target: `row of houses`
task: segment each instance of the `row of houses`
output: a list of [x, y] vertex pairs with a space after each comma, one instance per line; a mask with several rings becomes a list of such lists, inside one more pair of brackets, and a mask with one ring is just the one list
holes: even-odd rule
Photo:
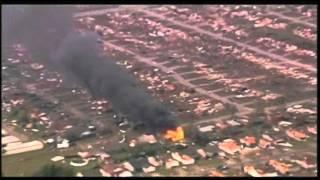
[[44, 148], [44, 144], [40, 141], [36, 140], [27, 142], [23, 142], [18, 138], [14, 136], [9, 134], [6, 130], [2, 129], [2, 135], [1, 139], [2, 147], [2, 155], [6, 156], [7, 155], [17, 154], [32, 151], [39, 150]]

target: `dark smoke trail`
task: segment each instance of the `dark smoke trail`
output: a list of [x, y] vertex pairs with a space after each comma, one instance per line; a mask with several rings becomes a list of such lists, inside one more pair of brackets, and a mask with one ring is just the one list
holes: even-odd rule
[[64, 67], [69, 71], [87, 87], [93, 95], [100, 97], [104, 97], [112, 102], [114, 108], [119, 110], [130, 118], [130, 120], [139, 121], [143, 121], [146, 125], [153, 129], [163, 129], [175, 127], [174, 118], [171, 113], [158, 103], [147, 93], [140, 88], [138, 86], [133, 77], [129, 75], [126, 71], [109, 59], [99, 55], [98, 45], [96, 41], [97, 37], [95, 34], [73, 34], [67, 38], [66, 38], [57, 55], [57, 60], [60, 60]]
[[[15, 29], [15, 33], [18, 35], [16, 40], [13, 36], [7, 36], [17, 41], [22, 41], [35, 57], [50, 59], [61, 70], [68, 76], [71, 75], [90, 91], [93, 96], [106, 98], [111, 101], [114, 108], [119, 111], [128, 116], [129, 120], [137, 122], [142, 122], [149, 128], [156, 130], [162, 130], [175, 127], [175, 117], [164, 106], [159, 103], [150, 95], [141, 89], [133, 77], [123, 69], [108, 58], [102, 56], [97, 42], [98, 36], [93, 33], [75, 33], [72, 29], [71, 16], [72, 8], [68, 7], [56, 7], [47, 6], [44, 8], [35, 6], [26, 8], [25, 7], [23, 12], [24, 16], [10, 19], [16, 21], [10, 23], [10, 29]], [[38, 37], [34, 42], [31, 37]], [[21, 22], [26, 28], [21, 28]], [[6, 33], [10, 34], [9, 29]]]
[[56, 49], [61, 42], [68, 33], [72, 31], [72, 15], [75, 9], [71, 6], [47, 5], [7, 5], [2, 8], [3, 10], [2, 14], [3, 30], [3, 37], [6, 37], [5, 42], [13, 43], [18, 42], [23, 44], [33, 56], [36, 59], [44, 61], [48, 59], [52, 50]]

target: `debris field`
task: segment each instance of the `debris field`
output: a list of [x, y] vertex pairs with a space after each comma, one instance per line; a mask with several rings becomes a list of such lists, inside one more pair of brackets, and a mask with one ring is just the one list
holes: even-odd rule
[[[58, 152], [75, 147], [80, 149], [75, 158], [69, 160], [61, 154], [50, 159], [55, 163], [67, 163], [71, 166], [85, 166], [91, 161], [98, 161], [97, 176], [252, 176], [256, 177], [279, 176], [315, 176], [317, 172], [317, 101], [317, 56], [316, 52], [317, 8], [311, 5], [237, 5], [150, 5], [101, 8], [83, 7], [74, 15], [75, 25], [79, 30], [90, 30], [98, 33], [103, 43], [105, 53], [137, 79], [142, 87], [165, 105], [176, 115], [179, 126], [183, 128], [184, 134], [179, 134], [180, 139], [173, 141], [174, 137], [166, 138], [165, 134], [146, 134], [143, 130], [134, 128], [122, 114], [116, 113], [108, 99], [95, 99], [82, 87], [64, 81], [58, 73], [33, 59], [20, 43], [5, 49], [10, 56], [2, 61], [2, 111], [3, 115], [2, 124], [20, 129], [21, 133], [40, 140]], [[29, 119], [23, 122], [16, 118], [23, 118], [20, 113], [15, 113], [15, 109], [23, 108]], [[87, 174], [79, 171], [79, 177]]]

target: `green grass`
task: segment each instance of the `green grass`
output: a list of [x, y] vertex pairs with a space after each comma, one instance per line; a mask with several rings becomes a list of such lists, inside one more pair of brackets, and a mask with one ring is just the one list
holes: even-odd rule
[[49, 160], [56, 155], [55, 154], [55, 153], [48, 149], [44, 149], [44, 150], [29, 152], [15, 155], [11, 155], [2, 157], [2, 162], [3, 164], [2, 169], [5, 175], [8, 176], [30, 176], [34, 173], [41, 167], [45, 165], [52, 160]]
[[156, 172], [160, 173], [162, 177], [163, 176], [167, 176], [172, 175], [169, 173], [173, 171], [169, 169], [167, 169], [163, 166], [164, 167], [160, 167]]
[[86, 169], [80, 172], [86, 177], [101, 177], [101, 175], [98, 168], [92, 169], [87, 169], [89, 168]]
[[[31, 176], [43, 166], [51, 162], [51, 158], [58, 155], [61, 156], [66, 156], [75, 155], [78, 150], [74, 148], [72, 149], [64, 150], [62, 153], [57, 150], [51, 150], [48, 148], [44, 149], [39, 151], [35, 151], [21, 154], [5, 156], [3, 158], [3, 171], [6, 176]], [[120, 162], [126, 160], [139, 156], [139, 152], [144, 151], [147, 155], [151, 155], [156, 154], [160, 151], [163, 151], [168, 148], [163, 149], [159, 148], [160, 144], [152, 144], [154, 145], [147, 144], [143, 144], [145, 145], [138, 146], [132, 149], [123, 149], [110, 153], [114, 159]], [[83, 167], [74, 167], [70, 166], [74, 169], [75, 172], [82, 172], [86, 176], [100, 176], [99, 169], [100, 162], [97, 160], [93, 160], [95, 161], [90, 161], [88, 165]], [[69, 166], [70, 161], [78, 158], [67, 158], [65, 165]], [[57, 162], [54, 164], [62, 165], [62, 162]], [[165, 175], [168, 173], [164, 172], [163, 174]], [[166, 171], [165, 169], [161, 171]]]
[[306, 149], [309, 149], [309, 151], [314, 152], [316, 152], [316, 149], [312, 148], [313, 145], [316, 144], [317, 141], [316, 138], [312, 137], [307, 138], [305, 141], [299, 141], [291, 139], [289, 139], [289, 143], [293, 145], [294, 149], [294, 150], [299, 151]]
[[[39, 129], [39, 132], [32, 132], [31, 129], [28, 129], [26, 133], [24, 130], [24, 126], [23, 128], [19, 123], [18, 125], [14, 127], [14, 131], [19, 134], [22, 134], [27, 135], [28, 139], [32, 140], [41, 139], [42, 139], [42, 135], [46, 134], [45, 133], [45, 129], [46, 130], [44, 126], [42, 125], [38, 126], [37, 129]], [[37, 128], [35, 127], [34, 127], [32, 128]]]
[[[132, 148], [128, 147], [119, 149], [119, 150], [109, 152], [113, 159], [117, 162], [121, 162], [132, 158], [136, 158], [140, 156], [153, 156], [157, 154], [160, 154], [164, 152], [168, 149], [170, 149], [170, 147], [158, 143], [154, 144], [142, 144]], [[144, 151], [145, 155], [140, 154]]]
[[51, 163], [44, 166], [35, 173], [34, 174], [33, 176], [38, 177], [71, 177], [76, 175], [73, 169], [72, 168], [65, 165], [58, 165]]
[[[91, 170], [96, 169], [98, 170], [99, 165], [100, 167], [100, 162], [97, 160], [92, 160], [90, 161], [89, 161], [88, 165], [80, 167], [75, 167], [71, 166], [75, 171], [76, 172], [80, 172], [87, 171], [85, 172], [90, 173]], [[75, 160], [80, 160], [80, 158], [69, 158], [71, 159], [67, 159], [66, 162], [68, 165], [71, 161], [72, 160], [77, 161]]]
[[211, 167], [216, 167], [222, 164], [223, 162], [219, 159], [215, 157], [211, 159], [202, 159], [198, 160], [196, 164], [200, 166]]
[[[60, 153], [56, 150], [50, 150], [49, 148], [45, 148], [45, 149], [37, 151], [30, 152], [19, 154], [6, 156], [2, 157], [2, 164], [3, 162], [2, 170], [5, 176], [31, 176], [38, 170], [43, 166], [47, 164], [52, 162], [51, 158], [58, 155], [64, 156], [69, 155], [75, 155], [78, 150], [76, 149], [69, 149]], [[94, 161], [90, 161], [88, 165], [83, 167], [76, 167], [70, 166], [77, 172], [81, 172], [84, 174], [90, 174], [94, 176], [99, 176], [97, 167], [100, 163], [96, 160]], [[71, 160], [67, 159], [65, 165], [69, 166], [70, 161]], [[61, 164], [61, 162], [56, 162], [56, 164]]]

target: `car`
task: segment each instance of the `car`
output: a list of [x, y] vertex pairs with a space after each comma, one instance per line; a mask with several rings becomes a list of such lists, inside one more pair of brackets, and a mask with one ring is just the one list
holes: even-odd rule
[[86, 131], [80, 134], [80, 138], [89, 137], [94, 135], [96, 134], [90, 131]]

